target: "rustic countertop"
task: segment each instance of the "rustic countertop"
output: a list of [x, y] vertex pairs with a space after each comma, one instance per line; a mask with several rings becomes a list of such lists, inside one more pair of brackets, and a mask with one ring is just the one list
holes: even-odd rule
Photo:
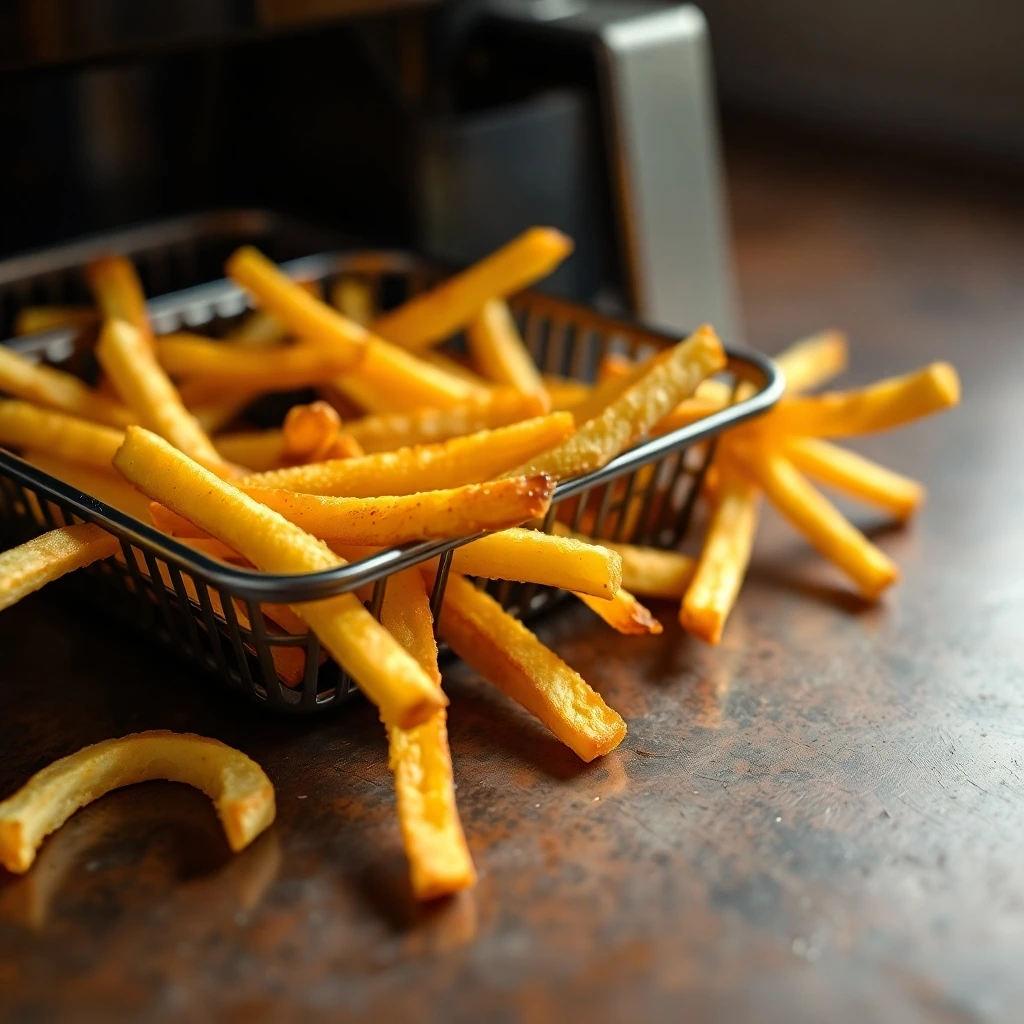
[[960, 366], [966, 396], [961, 410], [863, 446], [929, 483], [931, 499], [912, 529], [889, 529], [870, 513], [856, 514], [905, 569], [905, 580], [878, 608], [862, 605], [829, 566], [769, 514], [742, 598], [720, 649], [707, 649], [669, 625], [663, 637], [633, 640], [610, 634], [582, 606], [557, 614], [538, 631], [628, 719], [629, 733], [619, 751], [588, 767], [465, 669], [447, 673], [458, 799], [481, 878], [476, 890], [448, 903], [416, 909], [408, 898], [382, 730], [368, 706], [310, 721], [274, 720], [187, 677], [188, 672], [44, 592], [0, 616], [0, 795], [48, 762], [91, 741], [152, 726], [203, 732], [240, 746], [264, 765], [278, 788], [276, 827], [238, 858], [230, 858], [207, 800], [188, 789], [158, 782], [116, 793], [72, 818], [21, 880], [0, 872], [0, 1019], [23, 1020], [191, 1017], [254, 1022], [292, 1016], [452, 1021], [678, 1021], [685, 1012], [724, 1021], [1019, 1020], [1024, 944], [1024, 746], [1024, 533], [1019, 526], [1024, 497], [1024, 212], [983, 183], [937, 182], [934, 167], [895, 169], [822, 149], [745, 146], [732, 153], [731, 187], [741, 288], [750, 337], [769, 351], [819, 326], [842, 325], [852, 334], [854, 383], [944, 357]]

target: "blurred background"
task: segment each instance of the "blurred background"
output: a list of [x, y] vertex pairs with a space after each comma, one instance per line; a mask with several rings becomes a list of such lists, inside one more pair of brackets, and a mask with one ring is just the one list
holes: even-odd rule
[[699, 6], [619, 0], [176, 0], [150, 5], [128, 0], [10, 0], [0, 8], [0, 194], [5, 198], [0, 257], [129, 224], [211, 209], [254, 208], [286, 212], [368, 243], [406, 246], [460, 261], [474, 259], [533, 222], [557, 225], [577, 239], [577, 253], [551, 284], [563, 292], [679, 328], [710, 318], [730, 337], [745, 333], [735, 282], [735, 220], [758, 181], [768, 181], [779, 161], [844, 163], [868, 174], [916, 161], [922, 181], [941, 175], [1015, 181], [1024, 152], [1024, 6], [1014, 0], [842, 0], [838, 2], [707, 0]]

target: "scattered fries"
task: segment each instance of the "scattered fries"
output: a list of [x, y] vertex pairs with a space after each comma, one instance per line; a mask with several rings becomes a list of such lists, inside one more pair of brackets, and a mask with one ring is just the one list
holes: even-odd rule
[[156, 779], [183, 782], [201, 790], [212, 799], [232, 852], [240, 852], [273, 822], [275, 815], [274, 789], [263, 770], [246, 755], [216, 740], [192, 734], [178, 734], [157, 729], [97, 743], [57, 761], [35, 774], [20, 790], [0, 804], [0, 864], [13, 873], [24, 873], [30, 868], [45, 837], [59, 828], [73, 813], [114, 789]]

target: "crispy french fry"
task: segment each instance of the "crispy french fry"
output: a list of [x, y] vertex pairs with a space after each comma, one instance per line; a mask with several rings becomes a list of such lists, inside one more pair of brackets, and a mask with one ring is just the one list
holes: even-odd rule
[[286, 414], [283, 425], [284, 454], [286, 461], [306, 463], [320, 461], [329, 457], [340, 432], [341, 418], [329, 403], [319, 400], [307, 405], [294, 405]]
[[577, 597], [617, 632], [628, 635], [660, 634], [663, 630], [661, 623], [625, 587], [621, 586], [611, 599], [605, 599], [578, 592], [574, 592]]
[[338, 433], [322, 453], [314, 453], [304, 456], [297, 456], [288, 448], [284, 429], [269, 429], [264, 431], [244, 432], [220, 435], [214, 439], [215, 446], [223, 458], [258, 472], [272, 471], [286, 467], [314, 463], [324, 460], [345, 459], [364, 455], [362, 448], [348, 433]]
[[[124, 444], [115, 457], [115, 465], [136, 487], [236, 550], [264, 572], [293, 574], [333, 568], [343, 564], [325, 545], [194, 462], [154, 434], [139, 427], [129, 427]], [[405, 728], [419, 724], [448, 702], [419, 666], [372, 617], [353, 594], [343, 594], [295, 608], [332, 655], [378, 707], [385, 721]]]
[[360, 545], [395, 545], [414, 540], [443, 539], [513, 526], [545, 514], [554, 484], [543, 475], [527, 478], [515, 478], [442, 490], [420, 492], [410, 495], [367, 498], [347, 498], [298, 493], [288, 490], [241, 486], [250, 497], [280, 513], [286, 519], [319, 538]]
[[72, 375], [51, 367], [35, 364], [0, 344], [0, 390], [12, 396], [85, 419], [121, 428], [137, 420], [126, 406], [100, 394]]
[[478, 388], [489, 389], [494, 388], [494, 383], [482, 376], [468, 365], [439, 350], [429, 349], [418, 354], [424, 361], [468, 382]]
[[621, 559], [617, 553], [580, 539], [546, 534], [536, 530], [512, 528], [478, 539], [454, 550], [451, 566], [452, 570], [464, 575], [529, 582], [585, 593], [604, 598], [613, 597], [621, 583]]
[[36, 306], [22, 308], [15, 318], [14, 333], [19, 336], [64, 328], [81, 329], [93, 327], [99, 322], [98, 312], [93, 307], [69, 306]]
[[565, 411], [570, 410], [584, 401], [593, 389], [583, 382], [553, 375], [545, 374], [542, 379], [550, 400], [552, 411]]
[[549, 273], [572, 251], [572, 241], [555, 229], [534, 227], [530, 229], [494, 253], [424, 294], [415, 297], [375, 321], [373, 327], [376, 333], [407, 348], [419, 349], [440, 341], [467, 324], [490, 299], [507, 297]]
[[221, 342], [182, 332], [163, 336], [157, 340], [157, 358], [170, 375], [215, 379], [230, 385], [280, 391], [311, 386], [333, 379], [346, 366], [346, 360], [328, 348], [306, 344], [257, 347], [241, 343]]
[[139, 278], [131, 261], [122, 256], [111, 255], [97, 258], [89, 262], [85, 269], [86, 280], [104, 320], [121, 320], [127, 322], [138, 331], [144, 344], [152, 351], [154, 344], [154, 337], [147, 313], [145, 296]]
[[448, 578], [439, 626], [441, 635], [458, 655], [485, 678], [533, 714], [585, 762], [612, 751], [626, 734], [626, 724], [581, 677], [543, 644], [519, 621], [507, 614], [495, 600], [455, 573]]
[[335, 311], [281, 271], [255, 248], [243, 246], [227, 261], [226, 270], [229, 276], [256, 299], [260, 307], [293, 332], [298, 338], [333, 349], [347, 359], [350, 368], [358, 364], [365, 354], [368, 332], [358, 324]]
[[688, 631], [711, 644], [718, 644], [727, 618], [736, 600], [748, 565], [757, 527], [759, 499], [756, 489], [750, 482], [726, 465], [721, 471], [718, 491], [696, 571], [683, 599], [680, 610], [680, 623]]
[[630, 363], [630, 368], [621, 373], [608, 373], [607, 369], [610, 364], [605, 359], [605, 376], [596, 385], [592, 387], [582, 401], [570, 409], [578, 427], [599, 416], [614, 402], [639, 381], [659, 362], [665, 359], [669, 349], [657, 356], [639, 363]]
[[557, 444], [572, 432], [571, 415], [559, 413], [430, 445], [425, 445], [349, 459], [256, 474], [240, 481], [246, 486], [288, 489], [305, 493], [357, 497], [410, 494], [425, 490], [454, 487], [491, 480], [509, 467]]
[[275, 815], [274, 788], [261, 768], [246, 755], [212, 738], [156, 730], [108, 740], [89, 746], [42, 769], [13, 795], [0, 804], [0, 862], [11, 872], [22, 874], [30, 868], [45, 837], [60, 827], [76, 811], [114, 789], [158, 778], [187, 783], [212, 798], [231, 850], [238, 853], [273, 822]]
[[348, 318], [365, 327], [369, 326], [376, 314], [373, 290], [367, 282], [359, 278], [344, 275], [336, 281], [331, 291], [331, 304]]
[[123, 440], [123, 431], [16, 400], [0, 400], [0, 444], [21, 448], [35, 448], [66, 460], [110, 470], [113, 455]]
[[846, 369], [848, 352], [846, 335], [836, 330], [826, 330], [796, 342], [773, 358], [785, 376], [787, 392], [791, 394], [811, 390], [839, 375]]
[[[409, 862], [413, 892], [416, 898], [424, 901], [453, 893], [474, 884], [475, 873], [466, 843], [455, 800], [453, 773], [447, 737], [445, 710], [436, 712], [427, 722], [408, 731], [388, 726], [389, 762], [395, 778], [399, 822]], [[414, 567], [390, 576], [380, 620], [439, 686], [441, 682], [429, 600], [422, 574]]]
[[159, 434], [191, 458], [226, 478], [238, 475], [238, 470], [219, 455], [209, 438], [183, 404], [176, 389], [137, 330], [123, 320], [109, 320], [104, 324], [96, 350], [96, 355], [115, 387], [146, 426]]
[[508, 388], [493, 388], [484, 398], [471, 398], [445, 409], [426, 409], [415, 412], [370, 416], [348, 422], [345, 428], [367, 452], [389, 451], [411, 445], [436, 442], [514, 423], [542, 415], [545, 405], [536, 395], [523, 395]]
[[144, 522], [149, 522], [149, 500], [113, 471], [109, 460], [104, 470], [92, 466], [63, 459], [37, 449], [26, 449], [23, 453], [24, 459], [41, 470], [91, 496]]
[[507, 303], [500, 299], [489, 299], [468, 326], [467, 338], [474, 360], [486, 375], [499, 384], [508, 385], [523, 394], [538, 396], [544, 403], [546, 412], [551, 405], [540, 374], [521, 338]]
[[737, 459], [744, 474], [755, 480], [775, 507], [824, 555], [832, 561], [854, 581], [862, 595], [869, 599], [877, 599], [885, 589], [899, 579], [899, 569], [887, 556], [846, 520], [838, 510], [806, 480], [787, 458], [768, 445], [752, 449], [740, 446], [729, 454]]
[[[590, 541], [585, 537], [579, 537], [591, 546], [604, 548], [619, 555], [621, 564], [621, 585], [634, 594], [652, 598], [681, 599], [693, 576], [697, 561], [682, 553], [608, 540]], [[553, 532], [564, 537], [574, 536], [567, 526], [557, 522], [553, 524]], [[564, 588], [580, 591], [584, 588]]]
[[119, 549], [118, 539], [93, 524], [82, 524], [56, 529], [0, 554], [0, 610], [4, 610], [49, 583], [70, 572], [111, 556]]
[[772, 413], [770, 427], [773, 434], [790, 434], [823, 437], [843, 437], [891, 429], [959, 404], [960, 386], [956, 370], [949, 363], [935, 363], [913, 373], [881, 381], [862, 389], [783, 399]]
[[784, 452], [798, 470], [851, 497], [880, 507], [891, 512], [901, 519], [908, 519], [925, 500], [926, 491], [920, 483], [884, 467], [860, 455], [822, 440], [803, 437], [791, 437], [784, 440]]
[[485, 399], [488, 393], [488, 388], [473, 383], [390, 343], [377, 338], [369, 338], [362, 363], [349, 373], [335, 379], [332, 385], [369, 412], [379, 414], [429, 408], [447, 408], [471, 398]]
[[514, 472], [544, 472], [558, 479], [578, 475], [600, 467], [633, 444], [682, 400], [693, 392], [702, 379], [724, 367], [725, 356], [720, 343], [711, 328], [703, 327], [692, 336], [656, 358], [639, 378], [635, 380], [600, 414], [587, 422], [562, 445], [531, 460]]

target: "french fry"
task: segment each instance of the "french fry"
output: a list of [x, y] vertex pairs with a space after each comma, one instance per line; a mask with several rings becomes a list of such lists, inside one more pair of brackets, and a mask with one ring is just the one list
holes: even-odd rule
[[787, 458], [768, 445], [756, 448], [740, 447], [729, 453], [739, 461], [741, 470], [758, 484], [775, 507], [824, 555], [832, 561], [853, 580], [864, 598], [875, 599], [899, 578], [899, 569], [887, 556], [846, 520], [838, 510], [806, 480]]
[[607, 369], [609, 365], [607, 357], [603, 365], [605, 369], [604, 379], [599, 381], [587, 394], [582, 401], [570, 409], [578, 427], [599, 416], [626, 391], [640, 380], [660, 361], [665, 359], [669, 350], [665, 350], [657, 356], [639, 363], [631, 363], [629, 369], [621, 373], [608, 373]]
[[467, 328], [467, 338], [474, 360], [486, 375], [499, 384], [509, 385], [522, 394], [538, 396], [544, 403], [544, 411], [548, 410], [550, 403], [542, 378], [530, 354], [523, 343], [507, 303], [500, 299], [489, 299]]
[[26, 449], [21, 455], [26, 461], [54, 477], [76, 488], [85, 495], [95, 498], [134, 517], [144, 523], [149, 521], [148, 499], [114, 472], [109, 461], [103, 470], [86, 464], [69, 461], [36, 449]]
[[16, 400], [0, 400], [0, 444], [21, 448], [34, 448], [69, 461], [109, 470], [114, 453], [123, 441], [123, 431]]
[[[427, 722], [408, 731], [388, 726], [389, 764], [394, 774], [399, 822], [408, 859], [414, 896], [420, 900], [434, 899], [473, 885], [476, 876], [466, 843], [455, 800], [453, 773], [447, 737], [445, 710], [436, 712]], [[423, 578], [415, 567], [394, 574], [389, 578], [381, 616], [382, 623], [440, 686], [440, 677], [429, 599]]]
[[341, 418], [329, 403], [319, 400], [307, 405], [294, 405], [286, 414], [282, 428], [285, 460], [293, 462], [317, 462], [329, 457], [340, 432]]
[[784, 453], [801, 472], [855, 499], [881, 507], [903, 520], [909, 518], [925, 500], [926, 491], [920, 483], [884, 467], [860, 455], [822, 440], [804, 437], [791, 437], [784, 440]]
[[579, 592], [573, 592], [577, 597], [617, 632], [626, 635], [656, 635], [663, 632], [663, 627], [650, 611], [637, 600], [635, 596], [621, 585], [617, 592], [609, 600]]
[[542, 380], [550, 401], [552, 411], [567, 411], [580, 404], [593, 391], [590, 386], [580, 381], [548, 374], [543, 374]]
[[424, 294], [414, 297], [398, 308], [378, 318], [373, 325], [373, 332], [407, 348], [419, 349], [440, 341], [467, 324], [490, 299], [507, 297], [549, 273], [572, 251], [572, 241], [555, 229], [534, 227], [530, 229], [494, 253]]
[[787, 393], [792, 394], [811, 390], [839, 375], [847, 368], [847, 338], [841, 331], [827, 330], [808, 337], [791, 345], [773, 358], [785, 376]]
[[349, 276], [342, 276], [335, 282], [331, 292], [331, 304], [348, 318], [364, 327], [368, 327], [376, 315], [373, 291], [369, 284], [362, 279]]
[[15, 335], [20, 336], [69, 327], [77, 330], [94, 327], [99, 321], [99, 316], [93, 307], [67, 306], [37, 306], [21, 308], [15, 319], [14, 328]]
[[609, 598], [617, 592], [621, 583], [622, 561], [618, 554], [603, 547], [574, 538], [546, 534], [536, 530], [511, 528], [473, 541], [454, 550], [451, 566], [452, 570], [464, 575], [529, 582]]
[[241, 480], [244, 486], [288, 489], [304, 493], [356, 497], [409, 494], [425, 490], [454, 487], [491, 480], [513, 465], [559, 443], [573, 431], [571, 415], [559, 413], [430, 445], [425, 445], [366, 456], [256, 474]]
[[215, 341], [187, 333], [178, 333], [163, 336], [157, 340], [157, 358], [170, 375], [215, 379], [229, 385], [279, 391], [312, 386], [332, 379], [345, 367], [346, 361], [330, 349], [306, 344], [256, 347], [240, 343]]
[[680, 623], [688, 631], [708, 643], [717, 645], [720, 641], [726, 620], [735, 602], [748, 565], [757, 527], [759, 499], [756, 489], [750, 482], [727, 466], [722, 469], [718, 491], [696, 571], [683, 599], [680, 610]]
[[218, 741], [201, 736], [156, 730], [99, 742], [55, 762], [35, 774], [21, 789], [0, 804], [0, 862], [12, 873], [28, 872], [45, 837], [59, 828], [74, 812], [116, 788], [155, 779], [183, 782], [201, 790], [212, 799], [232, 852], [241, 851], [273, 822], [275, 815], [274, 789], [263, 770], [246, 755]]
[[345, 428], [366, 452], [390, 451], [401, 447], [442, 441], [480, 431], [505, 426], [542, 415], [545, 405], [537, 396], [523, 395], [509, 388], [494, 388], [483, 398], [471, 398], [445, 409], [425, 409], [410, 413], [397, 413], [364, 417], [347, 423]]
[[955, 369], [949, 363], [934, 363], [918, 371], [904, 376], [890, 378], [861, 389], [783, 399], [772, 413], [770, 428], [773, 434], [790, 434], [820, 437], [843, 437], [891, 429], [958, 404], [960, 397], [960, 383]]
[[431, 349], [418, 353], [419, 357], [424, 361], [468, 382], [478, 388], [487, 389], [494, 387], [494, 383], [482, 376], [468, 365], [439, 350]]
[[448, 578], [439, 624], [441, 635], [457, 655], [489, 681], [534, 715], [583, 760], [588, 762], [613, 750], [625, 736], [626, 724], [582, 678], [536, 638], [521, 622], [507, 614], [495, 600], [455, 573]]
[[334, 350], [347, 360], [350, 368], [356, 366], [364, 356], [368, 332], [358, 324], [340, 314], [283, 273], [254, 247], [242, 247], [227, 261], [226, 270], [229, 276], [256, 299], [260, 307], [289, 329], [299, 338]]
[[166, 439], [191, 458], [224, 477], [238, 476], [237, 468], [228, 463], [219, 455], [209, 438], [183, 404], [176, 389], [137, 330], [123, 320], [108, 320], [103, 326], [96, 349], [97, 358], [117, 390], [145, 425]]
[[257, 472], [271, 471], [290, 466], [303, 465], [329, 459], [345, 459], [364, 455], [363, 449], [348, 432], [338, 433], [323, 452], [298, 457], [289, 447], [283, 429], [270, 429], [266, 430], [219, 435], [213, 441], [222, 457], [230, 462], [239, 464]]
[[0, 554], [0, 610], [4, 610], [49, 583], [70, 572], [111, 556], [119, 547], [118, 539], [93, 524], [82, 524], [56, 529]]
[[[114, 464], [139, 489], [241, 553], [262, 571], [287, 574], [313, 572], [344, 564], [325, 545], [183, 455], [156, 435], [139, 427], [130, 427]], [[407, 728], [419, 724], [447, 702], [434, 683], [351, 593], [295, 607], [331, 654], [379, 708], [384, 721]]]
[[152, 352], [154, 345], [154, 337], [147, 313], [145, 296], [137, 274], [131, 261], [121, 256], [112, 255], [97, 258], [89, 262], [85, 269], [85, 276], [103, 320], [123, 320], [137, 330], [143, 342]]
[[630, 386], [600, 414], [587, 422], [562, 445], [531, 460], [513, 472], [543, 472], [558, 479], [575, 476], [598, 468], [632, 445], [682, 400], [693, 392], [701, 380], [725, 366], [725, 356], [720, 343], [711, 328], [703, 327], [692, 336], [656, 358], [639, 378], [632, 381]]
[[130, 410], [121, 404], [100, 394], [72, 375], [51, 367], [35, 364], [0, 344], [0, 390], [12, 396], [91, 421], [122, 428], [137, 420]]
[[[678, 552], [607, 540], [590, 541], [585, 537], [579, 537], [593, 547], [604, 548], [619, 555], [621, 567], [621, 585], [634, 594], [650, 598], [681, 599], [693, 576], [696, 566], [695, 559]], [[563, 537], [575, 536], [565, 524], [556, 522], [553, 526], [554, 534]], [[564, 588], [582, 591], [580, 587]]]
[[443, 539], [513, 526], [545, 514], [554, 485], [545, 475], [528, 478], [515, 478], [442, 490], [420, 492], [410, 495], [367, 498], [350, 498], [298, 493], [288, 490], [241, 486], [249, 496], [279, 513], [286, 519], [319, 538], [359, 545], [394, 545], [416, 540]]

